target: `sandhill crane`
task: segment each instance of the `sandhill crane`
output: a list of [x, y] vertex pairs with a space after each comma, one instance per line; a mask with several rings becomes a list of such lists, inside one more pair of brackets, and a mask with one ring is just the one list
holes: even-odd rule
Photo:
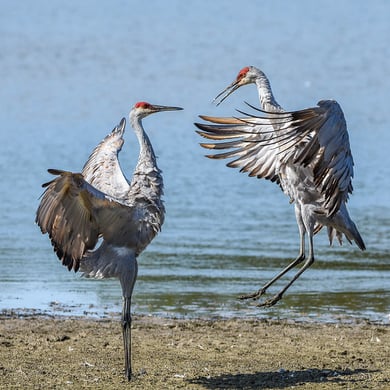
[[[268, 79], [262, 71], [251, 66], [242, 69], [234, 81], [214, 99], [219, 104], [229, 95], [243, 85], [255, 83], [257, 87], [260, 101], [261, 109], [247, 105], [261, 113], [256, 116], [237, 111], [246, 117], [238, 118], [222, 118], [206, 116], [199, 116], [204, 120], [214, 124], [195, 124], [201, 131], [197, 131], [202, 137], [223, 142], [201, 144], [204, 148], [216, 150], [229, 149], [225, 152], [206, 156], [215, 159], [234, 158], [226, 166], [240, 168], [240, 172], [248, 172], [250, 176], [267, 179], [277, 183], [295, 206], [295, 213], [300, 235], [300, 248], [298, 257], [261, 288], [252, 294], [243, 295], [240, 299], [257, 299], [266, 292], [271, 285], [293, 268], [305, 260], [302, 266], [288, 283], [274, 296], [258, 306], [271, 306], [277, 303], [286, 291], [314, 261], [313, 237], [323, 226], [327, 226], [330, 245], [336, 235], [341, 245], [343, 234], [349, 242], [354, 241], [361, 250], [365, 250], [365, 245], [354, 223], [349, 216], [346, 206], [347, 199], [352, 190], [353, 164], [346, 124], [342, 110], [338, 103], [332, 100], [324, 100], [319, 102], [317, 107], [297, 111], [285, 112], [275, 100]], [[305, 236], [307, 232], [309, 252], [306, 260], [305, 247]]]
[[[45, 189], [36, 214], [36, 223], [40, 226], [42, 233], [48, 233], [57, 256], [68, 269], [76, 271], [80, 268], [84, 276], [100, 279], [107, 278], [119, 278], [123, 294], [122, 325], [125, 359], [125, 374], [129, 381], [132, 375], [131, 360], [131, 298], [138, 271], [137, 257], [147, 246], [160, 230], [164, 220], [165, 211], [162, 199], [163, 183], [161, 172], [156, 163], [156, 158], [150, 141], [142, 126], [142, 119], [151, 114], [163, 111], [181, 110], [183, 108], [152, 105], [145, 102], [137, 102], [130, 111], [129, 119], [138, 139], [140, 147], [139, 157], [131, 183], [126, 179], [119, 164], [118, 155], [124, 142], [123, 137], [126, 122], [124, 117], [120, 123], [93, 151], [80, 174], [52, 169], [48, 172], [58, 177], [44, 185]], [[94, 251], [100, 237], [103, 241]]]

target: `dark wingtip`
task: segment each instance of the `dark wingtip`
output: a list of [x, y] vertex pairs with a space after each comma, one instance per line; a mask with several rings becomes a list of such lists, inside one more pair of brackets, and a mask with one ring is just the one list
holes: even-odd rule
[[49, 171], [47, 172], [53, 175], [60, 175], [65, 172], [65, 171], [57, 169], [52, 169], [50, 168], [46, 171]]
[[363, 251], [367, 250], [366, 249], [365, 243], [364, 242], [362, 238], [361, 239], [361, 235], [358, 240], [356, 242], [359, 248]]
[[114, 127], [111, 133], [114, 133], [123, 132], [126, 124], [126, 120], [124, 116], [120, 121], [118, 125]]
[[[57, 169], [52, 169], [50, 168], [46, 171], [51, 174], [57, 176], [64, 174], [66, 171], [61, 170]], [[43, 183], [41, 186], [44, 188], [50, 185], [55, 179], [52, 180], [48, 182]]]

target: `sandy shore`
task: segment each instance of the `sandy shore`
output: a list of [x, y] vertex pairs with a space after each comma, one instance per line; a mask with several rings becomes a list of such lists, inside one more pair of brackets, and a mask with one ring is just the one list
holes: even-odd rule
[[2, 314], [0, 318], [0, 388], [45, 389], [83, 388], [108, 389], [280, 389], [292, 387], [296, 389], [390, 389], [390, 327], [363, 322], [352, 325], [342, 324], [297, 323], [276, 321], [238, 320], [178, 320], [149, 317], [135, 317], [133, 323], [133, 364], [135, 377], [130, 384], [124, 379], [121, 331], [118, 320], [70, 318], [51, 318], [39, 316], [29, 316], [22, 318]]

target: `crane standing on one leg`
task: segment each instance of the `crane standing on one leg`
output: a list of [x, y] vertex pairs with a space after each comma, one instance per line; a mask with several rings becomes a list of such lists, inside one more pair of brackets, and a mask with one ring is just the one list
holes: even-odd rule
[[[114, 277], [120, 279], [123, 295], [122, 326], [125, 356], [125, 375], [130, 380], [132, 375], [131, 360], [131, 298], [138, 271], [137, 258], [160, 230], [164, 220], [165, 209], [162, 201], [163, 183], [161, 172], [156, 163], [156, 158], [150, 141], [142, 126], [142, 119], [151, 114], [163, 111], [181, 110], [183, 108], [152, 105], [145, 102], [139, 102], [130, 110], [129, 119], [141, 146], [137, 165], [131, 183], [126, 179], [119, 164], [118, 155], [124, 142], [123, 137], [125, 126], [125, 119], [95, 148], [84, 167], [81, 174], [51, 169], [48, 171], [58, 177], [42, 186], [46, 188], [36, 214], [36, 221], [43, 233], [48, 233], [57, 256], [68, 269], [81, 270], [85, 276], [99, 279]], [[100, 236], [103, 239], [101, 245], [94, 250]]]
[[[298, 257], [271, 280], [255, 293], [246, 295], [240, 298], [259, 298], [271, 285], [299, 263], [306, 261], [289, 283], [274, 296], [258, 306], [272, 306], [280, 300], [285, 292], [294, 282], [314, 261], [313, 237], [323, 226], [327, 226], [330, 244], [336, 235], [341, 244], [343, 234], [349, 242], [354, 241], [361, 250], [365, 250], [365, 245], [346, 208], [349, 193], [352, 193], [353, 162], [344, 115], [338, 103], [332, 100], [320, 101], [316, 107], [293, 112], [285, 112], [275, 100], [268, 79], [262, 71], [251, 66], [242, 69], [233, 83], [218, 95], [214, 100], [220, 99], [219, 104], [234, 91], [244, 85], [253, 83], [257, 85], [261, 109], [252, 108], [261, 112], [260, 116], [250, 115], [243, 118], [220, 118], [205, 116], [200, 117], [214, 124], [194, 124], [200, 129], [199, 134], [206, 138], [224, 142], [216, 143], [201, 143], [204, 148], [217, 150], [231, 149], [227, 152], [206, 156], [213, 159], [236, 158], [226, 166], [236, 167], [252, 176], [277, 182], [295, 206], [295, 212], [300, 234], [300, 249]], [[309, 254], [306, 260], [305, 247], [305, 238], [306, 232], [309, 240]]]

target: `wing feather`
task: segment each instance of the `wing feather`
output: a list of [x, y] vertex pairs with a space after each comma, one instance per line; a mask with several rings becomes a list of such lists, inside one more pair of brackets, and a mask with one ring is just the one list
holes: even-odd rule
[[280, 182], [277, 173], [277, 167], [279, 160], [277, 156], [278, 151], [274, 144], [270, 144], [272, 137], [272, 126], [269, 120], [262, 120], [262, 126], [258, 126], [254, 123], [256, 118], [220, 118], [205, 116], [201, 116], [202, 119], [210, 121], [215, 124], [194, 123], [200, 130], [196, 131], [205, 138], [217, 141], [232, 140], [228, 141], [215, 143], [200, 143], [203, 148], [216, 150], [233, 149], [225, 152], [209, 155], [206, 156], [213, 159], [222, 159], [231, 158], [235, 159], [227, 163], [227, 167], [240, 168], [240, 172], [246, 172], [251, 176], [268, 179], [272, 181]]
[[56, 170], [49, 170], [49, 172], [59, 176], [53, 180], [43, 185], [46, 189], [42, 196], [36, 215], [36, 223], [40, 226], [42, 233], [48, 233], [55, 251], [62, 263], [70, 269], [78, 270], [81, 259], [87, 251], [93, 249], [101, 236], [110, 243], [114, 243], [113, 237], [119, 223], [127, 226], [127, 232], [131, 233], [128, 227], [131, 219], [131, 208], [125, 206], [98, 190], [85, 181], [82, 174]]
[[302, 131], [303, 127], [310, 129], [310, 134], [314, 134], [311, 148], [316, 153], [308, 154], [303, 154], [301, 151], [296, 154], [295, 162], [311, 166], [313, 170], [315, 183], [319, 191], [325, 195], [325, 204], [328, 211], [328, 215], [333, 215], [339, 208], [342, 202], [348, 201], [348, 193], [352, 193], [353, 161], [349, 140], [345, 118], [341, 108], [337, 102], [331, 100], [319, 101], [318, 106], [306, 113], [307, 110], [298, 111], [292, 114], [293, 118], [292, 125], [296, 125], [298, 133]]
[[111, 133], [106, 136], [92, 152], [84, 166], [82, 172], [83, 178], [97, 189], [113, 197], [118, 198], [129, 190], [129, 183], [123, 173], [118, 160], [118, 155], [124, 143], [123, 137], [126, 121], [123, 117], [119, 124], [113, 129]]
[[253, 176], [279, 182], [279, 167], [283, 164], [291, 164], [297, 167], [301, 166], [310, 168], [313, 175], [313, 180], [317, 190], [323, 197], [323, 204], [328, 215], [333, 215], [348, 198], [348, 193], [352, 193], [353, 161], [345, 119], [341, 108], [338, 103], [332, 100], [319, 101], [318, 106], [298, 111], [286, 112], [266, 112], [259, 110], [262, 114], [257, 116], [248, 114], [246, 118], [220, 118], [201, 116], [201, 118], [214, 124], [194, 123], [198, 128], [197, 132], [205, 138], [221, 142], [217, 143], [201, 143], [204, 148], [217, 150], [232, 149], [225, 152], [206, 156], [214, 159], [237, 158], [226, 165], [230, 167], [239, 168]]

